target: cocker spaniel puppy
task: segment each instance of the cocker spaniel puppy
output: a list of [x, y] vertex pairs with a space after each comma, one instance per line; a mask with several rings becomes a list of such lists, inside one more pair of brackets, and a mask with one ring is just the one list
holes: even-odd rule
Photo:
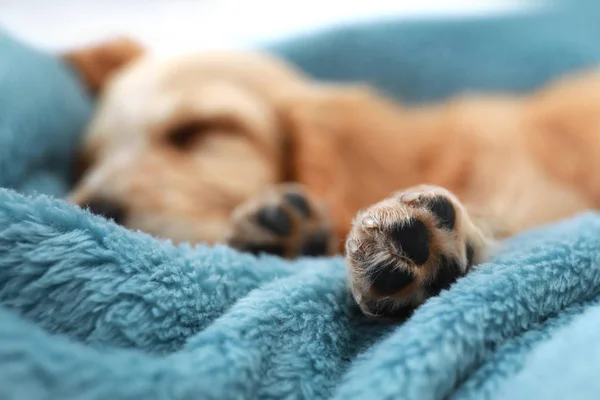
[[98, 109], [83, 139], [80, 177], [69, 199], [123, 225], [178, 242], [224, 242], [242, 251], [276, 254], [287, 258], [345, 253], [349, 272], [349, 283], [356, 301], [365, 314], [376, 317], [396, 317], [446, 288], [489, 255], [498, 239], [600, 205], [600, 74], [593, 72], [565, 78], [527, 96], [468, 95], [438, 104], [409, 107], [387, 99], [372, 88], [359, 85], [337, 85], [314, 81], [280, 59], [256, 52], [221, 52], [190, 54], [163, 59], [146, 54], [135, 42], [117, 40], [70, 52], [65, 58], [79, 70], [98, 100]]

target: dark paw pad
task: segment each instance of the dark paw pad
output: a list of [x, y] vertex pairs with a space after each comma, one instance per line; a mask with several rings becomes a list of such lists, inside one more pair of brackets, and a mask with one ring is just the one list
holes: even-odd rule
[[438, 222], [438, 227], [449, 230], [453, 230], [455, 226], [456, 218], [456, 212], [454, 207], [450, 200], [449, 200], [444, 196], [436, 196], [436, 197], [429, 199], [426, 204], [427, 207], [436, 218]]
[[279, 236], [286, 236], [290, 234], [292, 230], [292, 221], [289, 215], [279, 206], [267, 206], [258, 211], [256, 218], [259, 225]]
[[293, 207], [305, 218], [309, 218], [311, 215], [311, 209], [308, 200], [303, 195], [296, 193], [286, 193], [283, 197], [286, 202]]
[[296, 184], [282, 184], [267, 189], [262, 193], [247, 200], [241, 204], [233, 211], [231, 224], [225, 235], [225, 242], [232, 247], [239, 250], [256, 254], [263, 253], [278, 255], [288, 258], [295, 258], [301, 256], [324, 256], [335, 252], [335, 235], [325, 209], [302, 188]]
[[410, 306], [400, 306], [396, 305], [391, 302], [380, 301], [378, 302], [371, 302], [366, 305], [369, 312], [375, 315], [380, 319], [384, 320], [397, 321], [402, 321], [407, 319], [411, 316], [414, 311], [414, 307]]
[[320, 231], [310, 236], [305, 240], [300, 249], [300, 255], [317, 257], [326, 255], [328, 252], [330, 236], [328, 232], [324, 231]]
[[425, 263], [429, 257], [430, 251], [429, 243], [430, 237], [429, 230], [423, 222], [416, 218], [412, 218], [404, 222], [399, 223], [391, 230], [390, 234], [397, 251], [402, 253], [406, 257], [413, 261], [417, 265], [421, 265]]
[[384, 265], [371, 267], [368, 279], [370, 280], [371, 284], [376, 291], [381, 294], [386, 295], [392, 294], [398, 292], [414, 281], [414, 277], [408, 271], [396, 268], [394, 260]]
[[449, 288], [462, 274], [459, 262], [455, 259], [445, 256], [441, 256], [436, 273], [435, 277], [427, 287], [428, 293], [433, 296], [438, 295], [441, 291]]

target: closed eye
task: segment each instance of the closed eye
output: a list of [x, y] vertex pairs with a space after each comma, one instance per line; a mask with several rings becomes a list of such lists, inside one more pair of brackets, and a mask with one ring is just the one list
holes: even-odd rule
[[167, 138], [170, 145], [178, 149], [183, 150], [189, 149], [196, 146], [205, 134], [212, 132], [229, 133], [235, 133], [243, 130], [243, 126], [234, 118], [227, 116], [213, 118], [193, 120], [177, 126], [168, 133]]

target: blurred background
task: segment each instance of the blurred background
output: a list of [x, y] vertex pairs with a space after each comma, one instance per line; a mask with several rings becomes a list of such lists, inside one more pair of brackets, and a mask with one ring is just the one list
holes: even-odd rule
[[193, 50], [229, 47], [242, 47], [341, 23], [380, 18], [434, 18], [475, 17], [516, 12], [533, 4], [526, 0], [372, 0], [358, 1], [336, 0], [254, 0], [250, 1], [240, 0], [0, 0], [0, 25], [24, 40], [34, 45], [54, 52], [95, 41], [117, 34], [126, 34], [137, 38], [155, 52], [165, 54], [177, 53]]

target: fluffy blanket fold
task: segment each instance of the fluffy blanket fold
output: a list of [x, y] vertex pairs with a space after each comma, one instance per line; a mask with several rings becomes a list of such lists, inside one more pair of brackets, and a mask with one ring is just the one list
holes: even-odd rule
[[[283, 398], [410, 398], [414, 399], [467, 398], [563, 398], [557, 394], [579, 393], [578, 398], [595, 398], [600, 391], [591, 375], [600, 361], [600, 339], [593, 333], [600, 322], [600, 215], [589, 214], [512, 239], [495, 262], [483, 265], [440, 296], [429, 301], [401, 326], [373, 323], [360, 316], [350, 302], [345, 286], [343, 262], [339, 259], [284, 261], [276, 258], [242, 255], [224, 247], [175, 247], [142, 234], [133, 233], [53, 199], [42, 196], [28, 198], [9, 190], [0, 190], [0, 302], [0, 398], [168, 399]], [[580, 394], [580, 386], [591, 389]]]
[[0, 64], [0, 187], [0, 271], [0, 399], [445, 399], [508, 399], [557, 398], [597, 399], [600, 395], [600, 381], [594, 377], [600, 367], [600, 214], [590, 213], [525, 233], [506, 242], [501, 253], [437, 297], [430, 300], [403, 324], [374, 323], [359, 315], [347, 293], [343, 261], [339, 257], [288, 262], [275, 257], [240, 254], [223, 246], [176, 246], [138, 232], [131, 232], [59, 200], [66, 190], [70, 159], [78, 136], [92, 108], [71, 71], [55, 59], [0, 36]]

